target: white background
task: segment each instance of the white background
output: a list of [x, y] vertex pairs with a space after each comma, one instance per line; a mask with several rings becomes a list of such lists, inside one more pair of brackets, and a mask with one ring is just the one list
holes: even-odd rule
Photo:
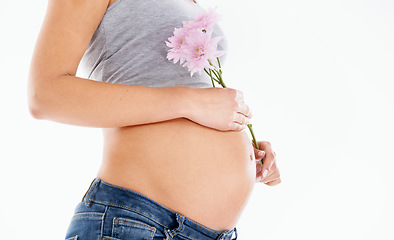
[[[283, 182], [276, 188], [258, 184], [238, 225], [240, 239], [286, 240], [291, 239], [315, 240], [334, 239], [340, 240], [355, 239], [394, 239], [394, 210], [393, 177], [394, 91], [394, 2], [389, 0], [341, 0], [319, 1], [314, 0], [244, 1], [203, 0], [199, 3], [205, 7], [216, 5], [223, 16], [221, 23], [229, 41], [229, 52], [224, 71], [227, 86], [242, 89], [254, 114], [253, 122], [256, 134], [260, 140], [270, 140], [277, 154]], [[28, 113], [26, 94], [27, 73], [33, 49], [46, 9], [46, 1], [3, 1], [0, 10], [1, 49], [0, 119], [1, 123], [0, 144], [0, 217], [1, 239], [63, 239], [75, 206], [80, 200], [97, 171], [101, 157], [102, 141], [100, 130], [35, 120]]]

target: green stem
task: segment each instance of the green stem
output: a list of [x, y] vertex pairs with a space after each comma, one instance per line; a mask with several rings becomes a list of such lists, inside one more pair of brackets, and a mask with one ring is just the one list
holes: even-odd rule
[[221, 65], [219, 57], [217, 57], [218, 67], [219, 65], [219, 70], [218, 70], [220, 74], [222, 74]]
[[226, 88], [226, 85], [225, 85], [221, 75], [217, 70], [216, 68], [215, 70], [213, 70], [214, 75], [216, 76], [219, 81], [220, 85], [224, 88]]
[[220, 62], [219, 57], [217, 57], [217, 61], [218, 63], [219, 69], [221, 69], [221, 65]]
[[[214, 83], [213, 79], [214, 80], [220, 84], [223, 88], [226, 88], [226, 86], [223, 80], [222, 75], [221, 66], [219, 58], [217, 58], [219, 69], [219, 70], [212, 64], [210, 60], [208, 60], [209, 64], [215, 68], [214, 70], [209, 69], [209, 73], [204, 67], [204, 70], [211, 78], [213, 86], [215, 87]], [[247, 124], [248, 127], [252, 137], [253, 144], [255, 145], [256, 149], [260, 150], [258, 144], [258, 143], [254, 134], [253, 127], [252, 129], [252, 124]], [[263, 165], [263, 161], [261, 159], [260, 162], [259, 162], [261, 166]], [[212, 76], [212, 71], [216, 78], [218, 79], [216, 79]]]
[[204, 71], [211, 77], [212, 77], [210, 73], [205, 69], [207, 68], [204, 68]]
[[[211, 80], [215, 81], [219, 84], [221, 84], [220, 81], [213, 77], [212, 74], [211, 69], [209, 73], [204, 67], [204, 71], [208, 74], [209, 77], [210, 75]], [[215, 85], [213, 81], [212, 83], [215, 88]]]
[[[259, 151], [259, 148], [257, 140], [256, 140], [252, 126], [252, 124], [247, 124], [248, 127], [252, 136], [252, 139], [254, 140], [252, 140], [257, 150], [258, 149]], [[263, 163], [261, 159], [260, 162], [261, 167]]]
[[219, 76], [216, 72], [215, 69], [213, 72], [215, 76], [216, 76], [219, 81], [220, 81], [220, 77]]
[[223, 80], [221, 71], [219, 72], [218, 70], [218, 73], [220, 77], [220, 81], [223, 87], [226, 88], [227, 87], [224, 82]]
[[215, 86], [213, 78], [211, 69], [209, 69], [209, 71], [211, 79], [213, 86], [214, 88]]

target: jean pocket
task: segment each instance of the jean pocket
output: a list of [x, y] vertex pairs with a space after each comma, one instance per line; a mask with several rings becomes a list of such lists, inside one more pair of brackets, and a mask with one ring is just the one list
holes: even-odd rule
[[86, 212], [82, 213], [76, 213], [73, 217], [69, 226], [68, 231], [67, 229], [66, 239], [71, 239], [75, 240], [76, 239], [78, 240], [79, 238], [84, 239], [90, 236], [100, 236], [101, 232], [102, 219], [104, 214], [103, 213], [95, 212]]
[[114, 218], [113, 225], [113, 237], [117, 238], [118, 239], [135, 239], [148, 240], [152, 240], [155, 234], [156, 230], [156, 228], [141, 222], [133, 220], [121, 218]]
[[67, 238], [64, 240], [78, 240], [78, 235], [73, 237]]

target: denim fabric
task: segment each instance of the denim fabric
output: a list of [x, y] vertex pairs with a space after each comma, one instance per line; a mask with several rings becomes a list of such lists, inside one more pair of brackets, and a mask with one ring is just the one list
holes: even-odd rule
[[235, 227], [233, 230], [217, 231], [207, 228], [183, 216], [136, 192], [107, 183], [99, 179], [95, 179], [92, 183], [81, 202], [77, 206], [66, 235], [66, 240], [164, 240], [231, 240], [233, 235], [237, 236]]

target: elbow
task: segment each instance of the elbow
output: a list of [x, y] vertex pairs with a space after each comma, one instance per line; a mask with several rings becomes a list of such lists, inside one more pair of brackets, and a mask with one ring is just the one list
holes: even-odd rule
[[29, 111], [30, 115], [35, 119], [39, 119], [38, 120], [44, 119], [42, 112], [39, 108], [35, 106], [31, 103], [29, 101]]
[[42, 100], [41, 102], [38, 97], [34, 91], [33, 93], [31, 89], [29, 89], [28, 98], [28, 109], [30, 114], [34, 119], [38, 119], [39, 120], [44, 119], [43, 108]]
[[30, 114], [34, 119], [38, 119], [40, 120], [45, 118], [45, 112], [46, 106], [45, 108], [46, 102], [45, 97], [43, 94], [43, 92], [38, 85], [36, 81], [31, 80], [30, 78], [28, 82], [29, 82], [27, 92], [28, 109]]

